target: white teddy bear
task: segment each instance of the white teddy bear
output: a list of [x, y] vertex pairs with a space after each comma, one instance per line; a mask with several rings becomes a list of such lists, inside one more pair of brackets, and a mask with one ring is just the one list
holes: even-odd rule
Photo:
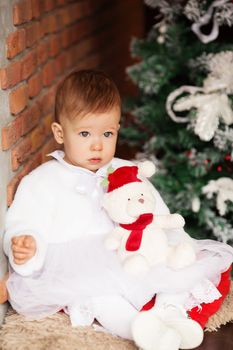
[[181, 243], [176, 246], [169, 246], [167, 236], [164, 230], [167, 229], [182, 228], [185, 222], [182, 216], [178, 214], [157, 215], [155, 211], [156, 200], [151, 190], [151, 184], [144, 178], [153, 175], [155, 171], [155, 167], [153, 163], [149, 161], [145, 161], [137, 166], [125, 166], [117, 169], [108, 176], [108, 191], [104, 196], [103, 206], [113, 221], [119, 224], [107, 238], [105, 243], [108, 250], [116, 250], [126, 272], [134, 274], [147, 271], [152, 266], [161, 263], [165, 263], [170, 267], [174, 269], [179, 269], [191, 264], [195, 261], [195, 252], [191, 244], [187, 242]]
[[[161, 263], [165, 263], [171, 268], [177, 270], [193, 263], [196, 259], [195, 251], [189, 240], [174, 246], [169, 246], [165, 229], [180, 228], [184, 226], [184, 218], [178, 214], [158, 215], [155, 211], [156, 200], [149, 182], [145, 177], [149, 177], [156, 171], [153, 163], [147, 161], [137, 166], [125, 166], [117, 169], [108, 176], [108, 190], [104, 197], [103, 205], [112, 220], [119, 224], [109, 235], [106, 240], [106, 247], [111, 250], [116, 250], [125, 270], [130, 273], [135, 274], [147, 271], [152, 266]], [[175, 293], [171, 291], [156, 293], [156, 304], [148, 311], [138, 313], [132, 323], [132, 336], [136, 344], [143, 350], [167, 350], [192, 349], [200, 345], [203, 339], [203, 331], [201, 327], [196, 321], [189, 318], [183, 303], [187, 297], [186, 293]]]

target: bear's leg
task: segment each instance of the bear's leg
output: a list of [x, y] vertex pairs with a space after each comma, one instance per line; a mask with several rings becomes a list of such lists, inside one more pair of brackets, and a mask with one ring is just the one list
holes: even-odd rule
[[146, 350], [178, 350], [180, 346], [181, 338], [179, 334], [171, 328], [166, 326], [155, 314], [152, 309], [148, 311], [144, 311], [139, 313], [135, 318], [132, 324], [132, 332], [133, 338], [135, 342], [141, 349]]
[[180, 344], [180, 349], [191, 349], [195, 348], [201, 344], [203, 340], [203, 330], [199, 323], [189, 318], [185, 310], [182, 306], [178, 305], [166, 305], [163, 307], [156, 307], [154, 310], [157, 315], [164, 323], [164, 324], [178, 333], [181, 339]]
[[[177, 335], [176, 339], [180, 338], [179, 349], [192, 349], [200, 345], [203, 339], [203, 332], [202, 328], [199, 323], [193, 320], [188, 318], [188, 315], [186, 311], [182, 306], [187, 297], [187, 293], [178, 293], [174, 294], [170, 293], [159, 293], [156, 297], [156, 301], [155, 306], [149, 305], [149, 307], [152, 306], [151, 310], [141, 313], [145, 316], [140, 316], [145, 318], [148, 311], [151, 314], [150, 319], [155, 318], [161, 322], [165, 328], [172, 330]], [[158, 334], [162, 334], [162, 327], [158, 332]], [[144, 306], [143, 310], [148, 310], [148, 308]], [[157, 330], [157, 326], [153, 329], [157, 332], [156, 328]], [[152, 320], [150, 323], [152, 324]], [[175, 339], [174, 342], [175, 345]]]

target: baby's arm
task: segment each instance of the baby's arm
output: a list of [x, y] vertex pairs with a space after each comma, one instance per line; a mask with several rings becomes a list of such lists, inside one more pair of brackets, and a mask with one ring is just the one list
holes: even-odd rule
[[[47, 239], [52, 216], [50, 208], [54, 208], [47, 193], [48, 191], [41, 180], [41, 183], [37, 177], [35, 180], [34, 176], [28, 175], [21, 182], [18, 188], [13, 202], [7, 213], [6, 218], [5, 230], [3, 243], [4, 253], [8, 256], [10, 264], [14, 271], [23, 276], [27, 276], [36, 271], [40, 270], [44, 262], [47, 249]], [[27, 250], [27, 239], [26, 240], [21, 248], [17, 247], [22, 245], [20, 236], [31, 236], [33, 241], [35, 240], [37, 249], [29, 252]], [[23, 252], [21, 252], [22, 248], [26, 248]], [[26, 254], [25, 261], [24, 260], [24, 254]], [[20, 258], [23, 257], [20, 264]], [[23, 256], [19, 255], [14, 254], [23, 254]], [[13, 242], [19, 242], [16, 244]], [[21, 250], [18, 252], [15, 250]]]
[[36, 252], [36, 241], [34, 237], [30, 235], [23, 235], [19, 236], [16, 236], [12, 238], [11, 242], [12, 242], [11, 246], [14, 263], [20, 265], [24, 264], [34, 256]]

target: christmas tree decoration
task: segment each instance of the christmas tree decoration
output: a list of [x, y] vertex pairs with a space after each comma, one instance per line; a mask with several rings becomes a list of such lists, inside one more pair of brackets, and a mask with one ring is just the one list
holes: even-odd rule
[[214, 146], [220, 150], [225, 150], [229, 149], [231, 152], [231, 161], [233, 158], [233, 129], [227, 126], [226, 125], [224, 129], [220, 129], [219, 127], [218, 131], [217, 129], [214, 138]]
[[192, 208], [193, 212], [197, 213], [198, 211], [199, 213], [200, 207], [200, 199], [197, 197], [196, 197], [192, 199]]
[[[183, 118], [177, 117], [173, 111], [184, 111], [193, 108], [197, 109], [194, 131], [202, 140], [207, 141], [212, 139], [219, 125], [219, 118], [222, 118], [226, 125], [229, 125], [233, 123], [233, 113], [231, 100], [228, 98], [228, 94], [233, 94], [233, 52], [227, 51], [214, 55], [208, 55], [209, 59], [206, 63], [206, 69], [211, 72], [203, 82], [203, 87], [183, 86], [177, 89], [168, 96], [167, 101], [167, 112], [174, 121], [179, 122], [187, 122], [188, 118]], [[185, 92], [191, 94], [181, 98], [174, 103], [174, 99]]]
[[170, 1], [144, 0], [155, 14], [153, 26], [145, 39], [133, 39], [131, 47], [132, 56], [138, 58], [137, 64], [127, 68], [127, 73], [139, 89], [139, 95], [125, 102], [125, 109], [130, 116], [121, 130], [121, 138], [138, 149], [137, 159], [149, 159], [156, 162], [157, 174], [151, 179], [172, 212], [178, 212], [185, 217], [186, 223], [185, 229], [195, 238], [212, 238], [233, 244], [233, 209], [232, 192], [233, 170], [233, 42], [233, 2], [229, 0], [182, 0]]
[[[193, 1], [189, 1], [187, 4], [184, 12], [189, 19], [194, 19], [195, 23], [193, 23], [191, 27], [193, 31], [203, 43], [208, 43], [214, 40], [218, 37], [219, 33], [219, 26], [225, 23], [225, 17], [229, 18], [227, 23], [229, 26], [233, 24], [232, 16], [233, 12], [230, 0], [216, 0], [210, 5], [205, 13], [203, 13], [203, 8], [206, 2], [206, 1], [201, 2]], [[212, 22], [212, 27], [210, 33], [206, 34], [202, 32], [202, 28]], [[200, 10], [198, 6], [202, 6]]]
[[217, 195], [216, 202], [216, 206], [221, 216], [225, 215], [226, 214], [227, 206], [225, 202], [230, 200], [233, 204], [233, 181], [231, 178], [223, 177], [216, 180], [210, 180], [207, 185], [202, 188], [202, 191], [209, 199], [212, 198], [214, 193], [218, 194]]

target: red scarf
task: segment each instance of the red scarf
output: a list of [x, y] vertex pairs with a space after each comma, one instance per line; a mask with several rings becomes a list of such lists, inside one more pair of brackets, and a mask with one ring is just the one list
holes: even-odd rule
[[121, 227], [127, 230], [130, 230], [131, 232], [127, 240], [126, 245], [126, 250], [129, 251], [135, 251], [139, 249], [141, 244], [142, 237], [143, 231], [146, 227], [148, 225], [152, 222], [153, 218], [153, 214], [149, 213], [147, 213], [139, 216], [139, 218], [134, 222], [130, 224], [120, 224]]

